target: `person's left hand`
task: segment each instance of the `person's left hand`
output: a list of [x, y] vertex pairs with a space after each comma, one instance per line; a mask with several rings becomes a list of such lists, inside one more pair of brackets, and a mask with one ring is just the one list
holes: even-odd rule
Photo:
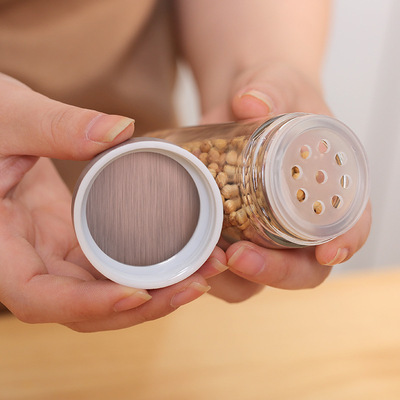
[[[369, 203], [361, 218], [351, 230], [329, 242], [318, 246], [299, 249], [266, 249], [246, 241], [237, 242], [230, 246], [225, 253], [218, 247], [202, 269], [215, 267], [221, 270], [227, 265], [228, 270], [207, 280], [212, 288], [210, 293], [229, 302], [236, 302], [244, 300], [259, 292], [265, 285], [285, 289], [313, 288], [323, 282], [329, 274], [332, 266], [350, 259], [364, 244], [368, 236], [371, 223], [371, 208]], [[309, 81], [298, 72], [285, 65], [266, 65], [241, 74], [233, 84], [231, 105], [225, 103], [207, 112], [203, 119], [203, 123], [216, 123], [234, 119], [239, 120], [266, 117], [292, 112], [305, 112], [330, 115], [331, 113], [322, 96], [320, 86]]]
[[[131, 137], [134, 129], [132, 120], [122, 116], [106, 114], [61, 103], [46, 97], [10, 77], [0, 74], [0, 188], [0, 300], [19, 320], [30, 323], [59, 323], [83, 332], [125, 328], [162, 317], [204, 294], [209, 288], [204, 277], [196, 273], [182, 281], [168, 287], [149, 291], [124, 286], [103, 278], [88, 261], [79, 246], [71, 221], [71, 195], [52, 164], [48, 157], [75, 160], [85, 160]], [[220, 271], [209, 267], [206, 271], [208, 277]]]

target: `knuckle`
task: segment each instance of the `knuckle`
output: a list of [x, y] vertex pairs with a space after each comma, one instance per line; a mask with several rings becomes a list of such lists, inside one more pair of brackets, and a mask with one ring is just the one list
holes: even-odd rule
[[0, 196], [4, 196], [10, 191], [21, 181], [23, 177], [26, 173], [34, 164], [37, 160], [37, 158], [32, 156], [10, 156], [6, 157], [0, 157]]
[[265, 63], [246, 70], [237, 78], [236, 89], [240, 89], [241, 86], [258, 85], [264, 90], [265, 90], [272, 99], [279, 107], [279, 108], [287, 106], [292, 102], [292, 93], [294, 90], [295, 73], [289, 66], [284, 63], [271, 62], [269, 63]]
[[63, 147], [63, 136], [61, 133], [65, 130], [68, 125], [68, 122], [71, 121], [72, 113], [71, 109], [68, 107], [53, 106], [48, 109], [47, 113], [43, 116], [42, 121], [42, 133], [48, 142], [49, 145], [55, 149], [59, 149]]
[[272, 274], [268, 283], [269, 286], [280, 288], [284, 288], [289, 281], [291, 280], [291, 276], [293, 269], [286, 261], [282, 261], [284, 262], [279, 263], [274, 270], [274, 273]]
[[87, 111], [87, 116], [84, 112], [81, 118], [77, 118], [77, 107], [66, 105], [60, 103], [56, 103], [50, 107], [41, 119], [41, 129], [42, 135], [45, 139], [52, 153], [57, 154], [59, 158], [83, 159], [87, 157], [87, 149], [79, 142], [79, 138], [84, 131], [84, 127], [82, 126], [91, 112]]

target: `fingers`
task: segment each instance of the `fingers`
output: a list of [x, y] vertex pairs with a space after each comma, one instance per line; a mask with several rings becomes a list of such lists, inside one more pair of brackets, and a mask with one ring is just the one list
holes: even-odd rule
[[371, 225], [371, 207], [369, 203], [360, 220], [350, 231], [323, 245], [301, 249], [274, 250], [262, 248], [250, 242], [238, 242], [229, 247], [226, 253], [229, 270], [208, 280], [212, 288], [209, 293], [230, 302], [242, 301], [257, 293], [260, 289], [259, 285], [265, 285], [285, 289], [294, 289], [311, 288], [319, 285], [328, 277], [332, 266], [350, 259], [364, 244], [367, 239]]
[[318, 83], [312, 82], [295, 70], [285, 65], [272, 64], [249, 70], [248, 70], [237, 78], [233, 86], [232, 99], [232, 110], [237, 119], [243, 119], [258, 118], [292, 112], [309, 112], [325, 114], [329, 114], [330, 112], [322, 97]]
[[372, 219], [371, 216], [371, 205], [369, 202], [362, 216], [353, 228], [344, 234], [327, 243], [316, 247], [316, 259], [322, 264], [332, 266], [348, 260], [363, 246], [367, 239], [370, 231]]
[[[166, 315], [183, 305], [197, 298], [210, 289], [204, 278], [197, 274], [177, 284], [164, 289], [154, 290], [150, 293], [145, 290], [126, 287], [107, 280], [94, 280], [86, 270], [80, 271], [75, 265], [63, 260], [59, 260], [53, 270], [54, 274], [50, 275], [41, 260], [27, 242], [22, 239], [8, 241], [7, 245], [13, 256], [6, 256], [2, 250], [0, 257], [1, 272], [0, 289], [0, 300], [22, 321], [32, 323], [56, 322], [68, 325], [77, 330], [91, 331], [95, 330], [116, 329], [133, 325]], [[150, 307], [139, 307], [150, 301]]]
[[[23, 294], [8, 307], [20, 320], [30, 323], [42, 323], [46, 322], [67, 323], [90, 320], [96, 318], [104, 318], [118, 312], [137, 307], [151, 299], [150, 295], [144, 290], [125, 287], [106, 280], [96, 280], [84, 281], [71, 277], [43, 274], [34, 277], [20, 287]], [[41, 295], [46, 292], [45, 296]]]
[[160, 289], [150, 291], [152, 299], [139, 307], [109, 315], [105, 318], [84, 321], [66, 324], [69, 328], [82, 332], [88, 332], [110, 330], [120, 329], [132, 326], [166, 316], [180, 307], [190, 302], [195, 300], [207, 292], [210, 288], [204, 279], [200, 275], [196, 274], [175, 285]]
[[202, 275], [206, 280], [212, 277], [220, 274], [228, 269], [226, 257], [225, 253], [220, 247], [216, 247], [213, 251], [208, 259], [199, 270], [198, 273]]
[[33, 156], [10, 156], [8, 157], [0, 157], [0, 198], [2, 198], [12, 189], [18, 184], [23, 177], [33, 166], [37, 162], [38, 158]]
[[329, 274], [331, 268], [329, 267], [320, 265], [315, 258], [315, 248], [279, 250], [274, 250], [262, 248], [250, 242], [237, 242], [227, 249], [228, 264], [230, 271], [241, 277], [256, 283], [283, 289], [294, 289], [311, 288], [317, 286], [325, 280]]
[[222, 299], [228, 302], [233, 303], [244, 301], [260, 291], [264, 286], [248, 281], [228, 271], [227, 260], [225, 252], [221, 248], [216, 247], [208, 259], [198, 272], [200, 274], [206, 279], [211, 288], [209, 293], [214, 296]]
[[55, 101], [35, 92], [16, 81], [0, 74], [0, 91], [2, 95], [0, 99], [0, 142], [2, 155], [22, 155], [41, 156], [65, 159], [77, 159], [82, 160], [91, 158], [98, 153], [131, 137], [134, 130], [134, 120], [116, 115], [107, 115], [91, 110], [82, 109]]
[[209, 293], [214, 296], [224, 300], [230, 303], [236, 303], [244, 301], [250, 298], [261, 291], [265, 286], [261, 284], [245, 279], [228, 270], [221, 274], [207, 280], [211, 287]]
[[145, 291], [137, 291], [106, 281], [95, 281], [85, 270], [83, 274], [76, 271], [70, 263], [60, 260], [57, 268], [60, 275], [63, 268], [71, 276], [49, 275], [42, 261], [28, 242], [21, 237], [11, 237], [7, 238], [3, 236], [1, 241], [0, 262], [1, 269], [0, 290], [1, 301], [20, 319], [26, 322], [70, 322], [104, 314], [112, 311], [114, 306], [121, 300], [129, 298], [133, 305], [138, 305], [147, 299]]

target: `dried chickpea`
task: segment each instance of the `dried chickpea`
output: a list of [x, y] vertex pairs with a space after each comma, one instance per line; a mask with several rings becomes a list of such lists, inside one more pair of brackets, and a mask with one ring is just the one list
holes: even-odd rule
[[209, 169], [212, 169], [216, 171], [216, 172], [220, 172], [220, 168], [218, 164], [216, 163], [210, 163], [208, 166]]
[[234, 150], [230, 150], [226, 155], [226, 162], [231, 165], [236, 165], [237, 163], [237, 157], [238, 159], [237, 152]]
[[228, 182], [233, 182], [235, 177], [236, 169], [235, 167], [230, 165], [226, 164], [223, 169], [223, 170], [226, 174], [228, 178]]
[[226, 184], [221, 190], [221, 194], [227, 199], [234, 198], [239, 196], [239, 188], [237, 185], [231, 184]]
[[236, 220], [239, 225], [241, 225], [245, 224], [248, 220], [247, 214], [244, 208], [240, 208], [236, 213]]
[[238, 209], [241, 205], [241, 199], [238, 197], [231, 199], [225, 201], [224, 206], [224, 210], [226, 214], [229, 214]]
[[250, 222], [248, 219], [246, 222], [240, 225], [239, 224], [239, 229], [243, 231], [249, 227], [250, 223]]
[[[186, 147], [204, 163], [214, 178], [220, 190], [224, 211], [224, 219], [223, 223], [224, 231], [224, 236], [229, 229], [229, 236], [233, 237], [237, 240], [244, 239], [250, 234], [251, 226], [246, 207], [240, 195], [239, 187], [235, 182], [237, 170], [237, 166], [243, 166], [243, 159], [241, 152], [245, 144], [244, 137], [236, 137], [229, 141], [222, 139], [205, 140], [186, 145]], [[245, 185], [249, 183], [249, 178], [245, 173], [246, 179]]]
[[217, 173], [215, 169], [209, 168], [208, 169], [213, 177], [214, 178], [216, 178]]
[[214, 147], [210, 149], [208, 153], [208, 157], [207, 161], [210, 163], [216, 162], [217, 163], [220, 157], [220, 154], [218, 150]]
[[196, 148], [192, 150], [192, 154], [199, 158], [199, 156], [200, 156], [202, 152], [201, 152], [200, 148], [196, 147], [198, 148]]
[[236, 148], [239, 152], [244, 148], [245, 138], [244, 136], [239, 136], [241, 137], [237, 137], [233, 138], [231, 142], [232, 146]]
[[228, 220], [229, 220], [230, 225], [235, 226], [237, 225], [236, 213], [235, 211], [229, 214], [229, 216]]
[[216, 182], [219, 188], [221, 189], [227, 184], [228, 180], [227, 174], [224, 172], [219, 172], [216, 178]]
[[219, 158], [218, 163], [221, 168], [223, 167], [226, 162], [226, 154], [224, 153], [222, 153]]
[[213, 142], [215, 148], [220, 152], [224, 151], [226, 149], [227, 145], [227, 140], [223, 139], [215, 139]]
[[207, 140], [201, 143], [200, 148], [201, 152], [208, 153], [210, 150], [212, 146], [211, 141]]
[[199, 157], [198, 157], [200, 160], [201, 161], [206, 165], [209, 163], [207, 161], [208, 157], [208, 153], [201, 153]]

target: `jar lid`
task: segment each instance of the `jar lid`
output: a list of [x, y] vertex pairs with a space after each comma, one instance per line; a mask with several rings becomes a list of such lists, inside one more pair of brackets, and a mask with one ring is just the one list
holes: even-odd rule
[[207, 259], [218, 242], [222, 228], [223, 212], [221, 197], [217, 184], [204, 164], [194, 155], [178, 146], [162, 140], [150, 138], [134, 138], [99, 155], [91, 162], [82, 174], [75, 188], [73, 204], [73, 220], [77, 239], [84, 253], [93, 266], [109, 279], [124, 285], [139, 288], [150, 289], [163, 287], [179, 282], [194, 273]]
[[357, 137], [346, 125], [334, 118], [322, 115], [302, 114], [291, 114], [290, 119], [279, 127], [268, 151], [268, 158], [265, 168], [265, 182], [271, 206], [279, 222], [291, 236], [293, 242], [293, 236], [298, 238], [298, 244], [306, 245], [322, 243], [342, 234], [348, 230], [357, 222], [365, 208], [369, 194], [369, 176], [366, 155], [361, 143]]

